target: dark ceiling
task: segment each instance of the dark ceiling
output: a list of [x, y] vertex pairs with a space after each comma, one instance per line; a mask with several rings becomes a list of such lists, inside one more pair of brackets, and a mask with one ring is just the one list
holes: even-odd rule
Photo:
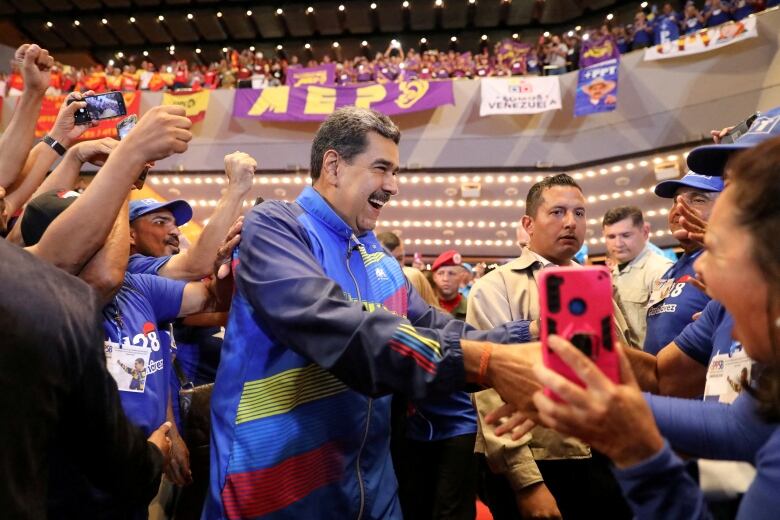
[[373, 51], [383, 51], [391, 39], [398, 38], [405, 45], [415, 45], [425, 36], [431, 47], [446, 48], [454, 35], [463, 49], [476, 50], [484, 33], [490, 43], [519, 32], [526, 37], [533, 37], [543, 30], [571, 30], [577, 22], [591, 18], [594, 24], [614, 8], [638, 3], [621, 0], [442, 0], [439, 8], [434, 0], [410, 0], [406, 9], [403, 0], [320, 2], [294, 0], [271, 2], [234, 0], [0, 0], [0, 41], [15, 46], [22, 40], [38, 42], [56, 54], [82, 54], [102, 63], [122, 52], [121, 59], [141, 61], [145, 50], [151, 59], [161, 62], [171, 59], [170, 46], [174, 46], [172, 55], [179, 59], [211, 61], [221, 58], [223, 47], [250, 48], [273, 54], [280, 44], [286, 51], [303, 57], [305, 44], [309, 42], [316, 57], [329, 53], [351, 57], [359, 52], [364, 40]]

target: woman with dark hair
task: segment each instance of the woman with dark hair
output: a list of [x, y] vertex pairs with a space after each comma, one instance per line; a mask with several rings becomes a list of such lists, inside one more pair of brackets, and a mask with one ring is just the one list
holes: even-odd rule
[[542, 366], [533, 369], [541, 382], [565, 400], [557, 403], [538, 391], [533, 397], [542, 423], [565, 434], [576, 436], [611, 458], [625, 495], [638, 518], [706, 518], [710, 515], [702, 493], [670, 446], [694, 456], [752, 462], [758, 471], [739, 507], [737, 519], [775, 519], [780, 509], [780, 330], [780, 154], [780, 138], [775, 138], [736, 156], [727, 166], [727, 186], [715, 204], [705, 237], [705, 251], [694, 265], [698, 275], [705, 282], [708, 294], [724, 306], [734, 318], [733, 338], [741, 342], [746, 353], [763, 368], [755, 384], [741, 381], [745, 390], [732, 405], [643, 395], [621, 349], [621, 385], [610, 382], [587, 357], [562, 338], [551, 336], [550, 347], [583, 379], [585, 389]]

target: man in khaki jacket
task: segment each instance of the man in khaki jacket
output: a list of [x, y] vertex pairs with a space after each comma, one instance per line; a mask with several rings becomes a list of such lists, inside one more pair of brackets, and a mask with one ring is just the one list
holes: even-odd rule
[[644, 220], [641, 209], [634, 206], [618, 206], [607, 211], [602, 220], [602, 228], [608, 253], [617, 263], [612, 267], [612, 277], [615, 297], [632, 333], [631, 340], [641, 347], [644, 343], [647, 325], [646, 320], [648, 303], [655, 284], [673, 264], [671, 260], [654, 251], [648, 242], [650, 227]]
[[[536, 427], [531, 433], [514, 442], [509, 436], [497, 437], [492, 427], [484, 423], [484, 416], [504, 403], [492, 389], [474, 393], [479, 428], [475, 450], [484, 455], [488, 468], [482, 468], [485, 500], [496, 520], [527, 518], [596, 518], [631, 518], [631, 514], [625, 503], [604, 459], [591, 459], [590, 448], [576, 439], [564, 437], [548, 429]], [[538, 337], [539, 302], [538, 275], [545, 267], [576, 265], [572, 259], [584, 241], [586, 224], [585, 199], [580, 188], [570, 176], [563, 174], [547, 178], [531, 187], [527, 197], [525, 214], [521, 223], [530, 236], [528, 247], [523, 249], [521, 256], [479, 279], [469, 294], [467, 322], [480, 329], [488, 329], [511, 320], [528, 320], [530, 340]], [[619, 309], [614, 307], [620, 341], [625, 341], [627, 326]]]

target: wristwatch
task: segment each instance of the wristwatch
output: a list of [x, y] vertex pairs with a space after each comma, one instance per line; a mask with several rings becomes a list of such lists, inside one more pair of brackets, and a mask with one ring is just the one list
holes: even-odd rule
[[66, 153], [67, 149], [60, 143], [49, 135], [45, 135], [42, 140], [45, 143], [58, 153], [58, 154], [62, 156]]

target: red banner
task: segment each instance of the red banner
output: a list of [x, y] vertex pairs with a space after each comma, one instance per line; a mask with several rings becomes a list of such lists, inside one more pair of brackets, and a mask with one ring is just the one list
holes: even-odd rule
[[[40, 115], [36, 125], [35, 134], [36, 138], [41, 138], [50, 131], [54, 124], [60, 108], [66, 97], [64, 94], [59, 96], [45, 96], [42, 106]], [[99, 125], [86, 131], [79, 137], [78, 141], [97, 139], [105, 137], [117, 137], [116, 124], [123, 118], [114, 118], [105, 120], [99, 122]], [[134, 114], [139, 115], [141, 94], [140, 92], [122, 92], [127, 112], [127, 115]]]

